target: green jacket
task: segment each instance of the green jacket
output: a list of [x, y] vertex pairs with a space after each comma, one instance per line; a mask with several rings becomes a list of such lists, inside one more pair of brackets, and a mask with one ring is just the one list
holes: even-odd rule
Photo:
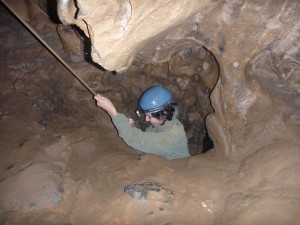
[[131, 127], [128, 123], [128, 118], [119, 112], [118, 114], [111, 119], [118, 131], [119, 136], [123, 139], [124, 142], [133, 148], [140, 151], [153, 154], [164, 157], [168, 160], [176, 159], [181, 158], [186, 158], [191, 156], [188, 149], [186, 133], [185, 134], [184, 128], [180, 121], [177, 118], [177, 112], [173, 117], [171, 121], [166, 121], [164, 125], [159, 127], [150, 126], [144, 131], [135, 127]]

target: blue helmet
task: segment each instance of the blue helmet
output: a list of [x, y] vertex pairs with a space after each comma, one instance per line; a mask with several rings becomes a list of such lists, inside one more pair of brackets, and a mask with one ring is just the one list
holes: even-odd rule
[[139, 107], [137, 111], [138, 115], [140, 113], [138, 112], [147, 113], [153, 113], [158, 112], [165, 108], [169, 103], [173, 102], [173, 100], [172, 93], [166, 88], [160, 85], [158, 85], [150, 88], [145, 91], [141, 97], [139, 101]]

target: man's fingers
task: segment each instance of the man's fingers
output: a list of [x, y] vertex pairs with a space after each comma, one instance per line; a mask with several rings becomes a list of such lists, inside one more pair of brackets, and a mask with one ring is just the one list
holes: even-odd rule
[[97, 100], [99, 99], [99, 94], [98, 94], [94, 96], [94, 99]]
[[99, 101], [107, 99], [107, 98], [104, 97], [99, 94], [98, 94], [94, 96], [94, 99], [97, 101]]

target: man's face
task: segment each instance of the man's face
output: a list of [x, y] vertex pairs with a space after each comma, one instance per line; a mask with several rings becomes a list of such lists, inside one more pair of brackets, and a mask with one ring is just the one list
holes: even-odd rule
[[151, 113], [147, 113], [146, 112], [145, 117], [146, 122], [150, 122], [153, 126], [161, 126], [164, 122], [164, 120], [160, 119], [159, 119], [152, 117]]

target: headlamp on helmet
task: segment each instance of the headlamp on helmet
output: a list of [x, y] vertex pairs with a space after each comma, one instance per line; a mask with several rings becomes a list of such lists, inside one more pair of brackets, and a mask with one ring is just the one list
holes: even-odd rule
[[139, 101], [139, 105], [137, 110], [136, 111], [137, 115], [141, 116], [140, 115], [140, 113], [153, 113], [158, 112], [162, 110], [168, 105], [174, 101], [172, 94], [168, 89], [160, 85], [158, 85], [150, 88], [145, 91], [142, 95]]

